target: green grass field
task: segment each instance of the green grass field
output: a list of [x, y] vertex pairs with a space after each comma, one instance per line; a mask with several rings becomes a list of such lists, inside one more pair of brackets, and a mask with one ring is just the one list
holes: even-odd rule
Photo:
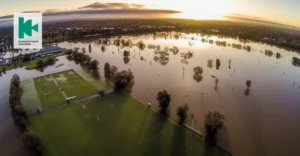
[[201, 138], [195, 135], [164, 117], [156, 113], [124, 92], [119, 92], [108, 95], [101, 99], [96, 98], [83, 103], [74, 105], [33, 117], [29, 119], [31, 126], [42, 138], [46, 148], [44, 154], [47, 156], [64, 156], [68, 155], [77, 156], [158, 156], [205, 156], [203, 155], [225, 156], [227, 153], [217, 148], [214, 148], [208, 144]]
[[72, 100], [81, 99], [87, 97], [94, 94], [97, 94], [99, 90], [97, 90], [94, 86], [89, 83], [83, 78], [79, 75], [73, 70], [69, 70], [62, 72], [53, 74], [53, 76], [58, 82], [60, 86], [61, 86], [68, 96], [69, 97], [75, 96], [77, 97]]
[[[4, 70], [3, 69], [4, 66], [5, 68], [5, 70], [8, 71], [14, 69], [20, 68], [21, 67], [25, 67], [25, 65], [27, 70], [32, 70], [37, 68], [36, 63], [39, 59], [40, 60], [46, 61], [49, 57], [53, 57], [51, 56], [48, 57], [46, 57], [32, 60], [28, 62], [18, 62], [13, 64], [7, 65], [0, 65], [0, 71]], [[59, 60], [56, 57], [55, 56], [55, 62]]]
[[[65, 99], [55, 84], [51, 79], [49, 75], [41, 77], [35, 78], [34, 79], [35, 87], [40, 101], [42, 106], [41, 105], [42, 109], [48, 108], [66, 103]], [[34, 89], [33, 87], [32, 89]]]
[[36, 109], [41, 109], [38, 107], [41, 107], [41, 103], [39, 99], [39, 97], [37, 91], [35, 87], [35, 84], [33, 79], [29, 79], [21, 82], [21, 86], [23, 89], [23, 94], [21, 98], [23, 107], [26, 111], [28, 114], [33, 113], [34, 113], [38, 110]]

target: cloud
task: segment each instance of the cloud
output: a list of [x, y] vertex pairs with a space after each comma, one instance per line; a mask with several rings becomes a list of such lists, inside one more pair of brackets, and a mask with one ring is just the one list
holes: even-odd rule
[[179, 11], [167, 10], [162, 10], [144, 9], [105, 9], [101, 10], [78, 10], [66, 11], [58, 12], [48, 13], [44, 13], [43, 16], [63, 15], [81, 14], [83, 15], [86, 14], [125, 14], [123, 15], [130, 14], [169, 14], [180, 13]]
[[21, 13], [41, 13], [43, 11], [36, 10], [34, 11], [24, 11]]
[[62, 10], [56, 9], [48, 9], [43, 11], [45, 13], [47, 13], [58, 12]]
[[[140, 4], [139, 4], [117, 3], [95, 3], [73, 10], [66, 11], [55, 9], [49, 9], [42, 11], [25, 11], [22, 13], [43, 13], [44, 18], [45, 17], [50, 16], [60, 16], [66, 15], [72, 17], [74, 14], [74, 16], [81, 15], [105, 15], [115, 15], [119, 14], [123, 16], [123, 17], [129, 15], [138, 15], [143, 14], [146, 18], [148, 14], [150, 18], [153, 15], [158, 15], [165, 14], [163, 15], [170, 14], [180, 13], [182, 12], [172, 10], [154, 9], [147, 9], [146, 5]], [[8, 15], [6, 16], [0, 16], [0, 19], [6, 19], [11, 18], [14, 16], [12, 15]]]
[[145, 8], [145, 5], [141, 4], [137, 4], [121, 3], [103, 3], [98, 2], [85, 6], [78, 8], [79, 9], [128, 9], [130, 8], [141, 9]]

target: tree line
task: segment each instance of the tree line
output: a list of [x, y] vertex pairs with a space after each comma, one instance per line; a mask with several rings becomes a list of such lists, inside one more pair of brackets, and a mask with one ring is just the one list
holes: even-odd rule
[[43, 147], [41, 139], [35, 132], [30, 129], [28, 122], [28, 118], [26, 113], [22, 105], [21, 98], [23, 91], [21, 87], [20, 86], [20, 77], [16, 74], [14, 74], [11, 80], [10, 91], [10, 95], [9, 102], [11, 110], [12, 116], [16, 125], [18, 126], [21, 132], [21, 137], [26, 146], [31, 149], [36, 151], [39, 155], [42, 155], [42, 149]]
[[115, 90], [118, 90], [125, 89], [130, 92], [134, 84], [135, 84], [133, 72], [129, 69], [127, 70], [123, 70], [119, 72], [117, 67], [113, 65], [108, 64], [110, 63], [105, 63], [104, 68], [105, 78], [114, 82], [115, 88]]
[[[216, 143], [216, 138], [215, 140], [216, 135], [224, 126], [225, 116], [220, 113], [216, 111], [212, 112], [210, 112], [205, 115], [205, 120], [206, 134], [206, 139], [210, 142], [214, 144]], [[160, 110], [159, 112], [163, 115], [168, 116], [168, 108], [170, 104], [171, 100], [171, 95], [165, 90], [161, 91], [159, 91], [156, 98], [159, 104]], [[183, 126], [188, 116], [188, 112], [189, 108], [187, 104], [180, 106], [177, 109], [177, 115], [179, 118], [179, 124]]]
[[[72, 60], [77, 64], [79, 64], [83, 66], [88, 68], [92, 75], [97, 79], [101, 78], [100, 77], [100, 73], [98, 69], [99, 69], [99, 61], [95, 60], [92, 60], [92, 59], [89, 55], [85, 54], [85, 50], [83, 48], [82, 52], [79, 52], [79, 48], [74, 48], [74, 50], [71, 49], [66, 51], [67, 57], [67, 59], [71, 61]], [[91, 51], [90, 45], [89, 47], [89, 51]]]

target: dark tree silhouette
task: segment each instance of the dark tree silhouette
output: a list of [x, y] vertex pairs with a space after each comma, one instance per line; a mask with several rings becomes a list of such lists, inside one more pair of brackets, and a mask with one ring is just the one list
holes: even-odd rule
[[129, 57], [130, 56], [130, 52], [126, 50], [123, 52], [123, 56], [125, 57]]
[[218, 87], [219, 79], [217, 78], [215, 78], [215, 91], [218, 91]]
[[246, 83], [247, 89], [249, 89], [250, 88], [252, 84], [251, 80], [247, 80]]
[[134, 76], [132, 72], [130, 71], [132, 70], [123, 70], [123, 71], [116, 73], [114, 80], [115, 84], [115, 90], [119, 90], [124, 89], [130, 90], [134, 84], [135, 83], [134, 80]]
[[140, 41], [136, 44], [139, 49], [140, 50], [144, 50], [146, 46], [142, 41]]
[[116, 75], [118, 71], [118, 68], [116, 66], [112, 66], [108, 63], [105, 63], [104, 69], [105, 75], [106, 78], [109, 79], [114, 79], [114, 78]]
[[213, 66], [213, 59], [212, 61], [211, 59], [207, 61], [207, 66], [210, 68], [214, 67]]
[[247, 96], [250, 94], [250, 89], [248, 88], [244, 91], [244, 95]]
[[211, 143], [215, 144], [216, 142], [216, 141], [215, 137], [219, 130], [221, 130], [224, 126], [224, 124], [225, 116], [224, 116], [220, 113], [216, 111], [212, 112], [209, 112], [205, 117], [205, 124], [207, 136], [207, 138]]
[[101, 51], [104, 52], [106, 51], [106, 48], [103, 44], [101, 47]]
[[180, 120], [179, 124], [183, 125], [184, 124], [186, 119], [188, 115], [187, 113], [189, 109], [187, 104], [183, 105], [185, 106], [179, 106], [177, 109], [177, 114], [180, 119]]
[[129, 57], [125, 57], [123, 58], [124, 64], [128, 64], [130, 62], [130, 58]]
[[193, 69], [194, 72], [193, 79], [198, 82], [202, 81], [203, 79], [202, 75], [203, 71], [202, 67], [198, 66]]
[[93, 60], [90, 64], [90, 68], [93, 70], [98, 70], [99, 68], [98, 69], [99, 64], [99, 61], [95, 60]]
[[19, 75], [15, 74], [12, 76], [11, 83], [11, 87], [13, 87], [13, 86], [17, 88], [21, 87], [20, 86], [20, 81], [21, 83]]
[[111, 68], [110, 64], [106, 62], [104, 66], [104, 69], [105, 77], [109, 79], [111, 78]]
[[221, 64], [219, 59], [216, 59], [216, 69], [219, 70]]
[[280, 59], [281, 57], [281, 53], [276, 53], [276, 59]]
[[164, 91], [159, 91], [157, 95], [157, 98], [156, 98], [159, 103], [160, 111], [161, 114], [167, 115], [167, 109], [170, 103], [171, 99], [171, 95], [169, 94], [168, 93], [166, 90], [162, 90]]
[[92, 49], [91, 45], [90, 43], [88, 48], [89, 52], [90, 54], [92, 50]]
[[100, 90], [98, 93], [100, 97], [103, 97], [105, 95], [105, 91], [104, 90]]
[[43, 60], [38, 60], [36, 63], [36, 67], [39, 68], [43, 68], [45, 63], [44, 62]]
[[30, 148], [34, 149], [41, 154], [42, 150], [42, 142], [40, 137], [34, 132], [30, 130], [28, 131], [27, 131], [21, 135], [21, 137], [27, 147]]

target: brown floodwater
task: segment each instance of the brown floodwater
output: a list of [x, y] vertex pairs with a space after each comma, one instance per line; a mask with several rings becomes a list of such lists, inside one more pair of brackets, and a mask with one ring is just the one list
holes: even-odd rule
[[[143, 103], [152, 103], [153, 109], [158, 110], [158, 103], [156, 97], [158, 91], [167, 90], [171, 95], [171, 103], [169, 109], [169, 115], [171, 119], [177, 121], [176, 108], [181, 105], [188, 104], [189, 108], [189, 115], [186, 123], [205, 134], [204, 115], [210, 111], [218, 111], [226, 117], [225, 128], [217, 135], [218, 145], [238, 156], [273, 156], [290, 155], [295, 156], [300, 155], [300, 151], [297, 147], [300, 143], [300, 126], [299, 122], [300, 116], [298, 112], [300, 105], [299, 95], [300, 91], [300, 68], [292, 65], [292, 57], [299, 54], [259, 43], [242, 43], [236, 39], [220, 38], [216, 36], [184, 35], [177, 40], [168, 36], [164, 38], [153, 38], [152, 34], [139, 36], [123, 36], [122, 39], [130, 39], [135, 43], [142, 40], [146, 45], [145, 50], [139, 50], [136, 46], [123, 48], [112, 45], [106, 46], [105, 52], [100, 51], [102, 44], [98, 44], [97, 39], [93, 39], [59, 43], [62, 48], [85, 48], [88, 55], [100, 61], [100, 74], [104, 75], [103, 68], [106, 62], [116, 66], [121, 70], [126, 69], [131, 69], [135, 76], [135, 84], [132, 91], [132, 95]], [[1, 129], [5, 130], [7, 126], [2, 126], [10, 117], [7, 94], [12, 73], [17, 73], [24, 78], [45, 75], [50, 72], [81, 67], [73, 62], [68, 62], [65, 56], [61, 56], [54, 66], [64, 63], [61, 67], [56, 68], [53, 66], [46, 69], [42, 72], [19, 69], [11, 71], [1, 77], [1, 92], [5, 92], [1, 97], [1, 120]], [[160, 45], [161, 50], [177, 46], [180, 52], [176, 55], [169, 51], [169, 60], [162, 62], [154, 60], [154, 56], [160, 56], [155, 54], [153, 49], [146, 48], [148, 44]], [[231, 47], [224, 47], [202, 42], [202, 38], [225, 41], [229, 43], [239, 43], [252, 46], [252, 50], [249, 52]], [[194, 72], [193, 68], [199, 66], [203, 68], [202, 80], [198, 82], [193, 79]], [[276, 59], [275, 54], [271, 57], [265, 56], [266, 49], [281, 53], [282, 58]], [[123, 55], [124, 50], [130, 51], [130, 61], [125, 65]], [[193, 56], [185, 61], [180, 55], [189, 51], [193, 52]], [[245, 95], [247, 79], [252, 81], [249, 94]], [[206, 62], [211, 59], [213, 60], [212, 68], [208, 67]], [[220, 67], [216, 68], [216, 59], [220, 59]], [[89, 43], [92, 47], [92, 53], [87, 52]], [[110, 38], [112, 43], [114, 38]]]

